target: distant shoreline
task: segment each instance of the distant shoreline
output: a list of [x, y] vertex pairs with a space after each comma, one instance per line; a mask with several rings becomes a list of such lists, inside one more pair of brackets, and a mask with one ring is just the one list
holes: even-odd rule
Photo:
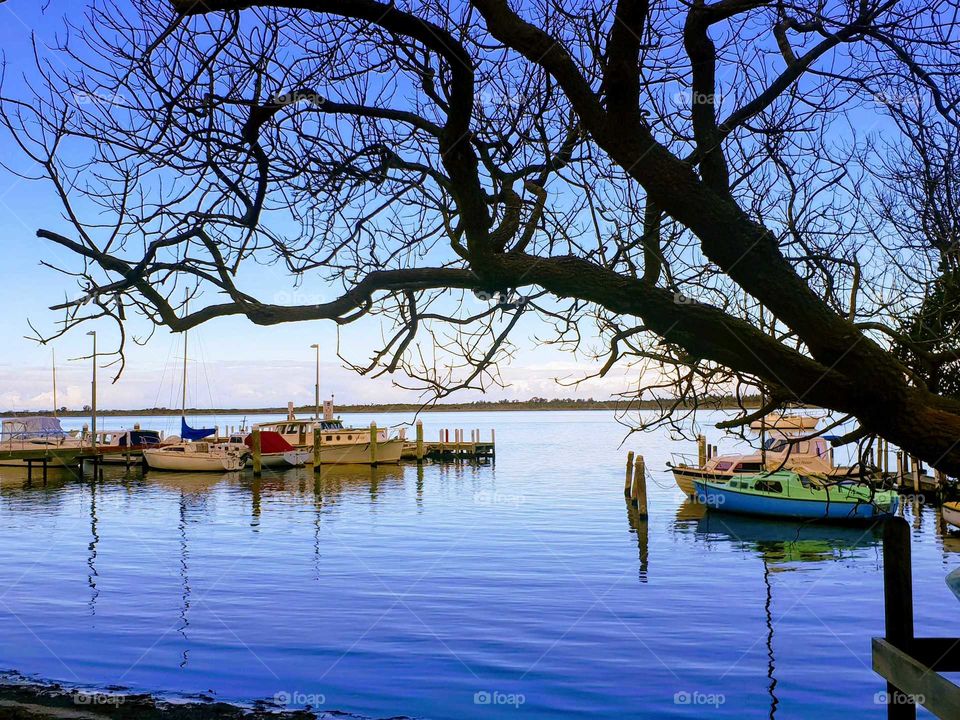
[[[457, 412], [561, 411], [597, 410], [658, 410], [672, 402], [643, 401], [631, 404], [624, 401], [533, 400], [525, 401], [450, 403], [425, 406], [417, 403], [351, 404], [336, 406], [337, 413]], [[185, 414], [193, 416], [234, 415], [286, 415], [288, 407], [270, 407], [266, 408], [188, 408]], [[124, 416], [151, 417], [180, 416], [181, 410], [166, 408], [141, 408], [137, 409], [120, 409], [98, 410], [97, 417]], [[695, 406], [699, 409], [740, 409], [741, 405], [731, 398], [704, 399]], [[52, 415], [52, 410], [44, 411], [0, 411], [0, 417], [31, 417]], [[66, 410], [56, 413], [61, 417], [89, 417], [91, 410]], [[760, 407], [759, 398], [746, 398], [742, 400], [742, 408], [753, 409]], [[294, 406], [294, 412], [300, 415], [313, 414], [315, 409], [314, 405]], [[691, 410], [695, 405], [682, 403], [678, 407]]]

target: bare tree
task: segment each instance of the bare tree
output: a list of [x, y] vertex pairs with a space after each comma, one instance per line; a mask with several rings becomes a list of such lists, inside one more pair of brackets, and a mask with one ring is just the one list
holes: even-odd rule
[[[82, 266], [70, 268], [95, 304], [67, 303], [64, 331], [94, 314], [122, 319], [133, 310], [178, 331], [224, 315], [244, 315], [259, 325], [327, 318], [343, 323], [378, 314], [391, 332], [364, 372], [394, 371], [439, 393], [497, 382], [496, 369], [524, 312], [538, 313], [556, 332], [545, 340], [595, 356], [600, 374], [619, 364], [634, 364], [639, 386], [630, 395], [662, 397], [668, 419], [685, 399], [764, 388], [770, 409], [793, 401], [817, 404], [860, 421], [850, 439], [881, 435], [945, 471], [960, 472], [960, 402], [929, 385], [897, 355], [900, 318], [918, 308], [931, 276], [930, 245], [911, 247], [900, 265], [887, 262], [895, 228], [864, 200], [884, 180], [874, 168], [875, 125], [891, 138], [899, 129], [890, 99], [907, 95], [948, 124], [956, 124], [958, 54], [956, 2], [765, 2], [758, 0], [570, 3], [545, 0], [512, 7], [503, 1], [384, 3], [367, 0], [172, 0], [168, 9], [137, 1], [133, 11], [98, 1], [61, 49], [62, 66], [38, 62], [43, 79], [33, 96], [4, 92], [0, 114], [7, 129], [59, 194], [72, 231], [39, 230], [39, 236], [75, 252]], [[292, 305], [259, 299], [244, 290], [244, 272], [258, 262], [282, 263], [305, 287], [342, 290], [333, 300]], [[187, 314], [180, 300], [184, 285], [195, 298]]]

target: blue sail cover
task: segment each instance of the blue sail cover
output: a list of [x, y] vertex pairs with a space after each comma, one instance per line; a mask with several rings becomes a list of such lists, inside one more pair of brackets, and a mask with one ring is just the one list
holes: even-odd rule
[[181, 438], [186, 441], [194, 441], [202, 439], [214, 434], [216, 430], [213, 428], [201, 428], [195, 429], [188, 426], [184, 417], [181, 417]]

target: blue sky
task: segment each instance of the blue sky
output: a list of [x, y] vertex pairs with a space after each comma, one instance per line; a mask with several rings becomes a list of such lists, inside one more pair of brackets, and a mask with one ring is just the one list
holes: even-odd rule
[[[313, 398], [314, 351], [308, 346], [319, 341], [324, 348], [322, 367], [324, 396], [334, 392], [341, 402], [415, 400], [417, 394], [395, 387], [389, 378], [374, 380], [359, 377], [341, 366], [334, 352], [337, 340], [336, 327], [330, 321], [259, 328], [243, 319], [231, 318], [211, 322], [191, 335], [191, 357], [204, 362], [193, 364], [192, 401], [201, 406], [210, 402], [223, 406], [282, 405], [288, 400], [307, 403]], [[78, 293], [73, 279], [41, 266], [41, 262], [80, 267], [70, 253], [35, 237], [37, 227], [68, 230], [58, 216], [60, 208], [50, 189], [41, 182], [28, 182], [0, 168], [0, 248], [3, 254], [0, 297], [6, 320], [0, 325], [0, 409], [44, 409], [52, 406], [51, 349], [24, 337], [31, 334], [28, 320], [43, 332], [52, 331], [59, 316], [47, 307]], [[503, 374], [511, 387], [491, 391], [489, 399], [525, 399], [534, 395], [552, 397], [607, 397], [625, 387], [623, 375], [573, 388], [557, 386], [554, 377], [574, 377], [585, 369], [574, 357], [535, 344], [536, 320], [528, 318], [513, 337], [520, 349]], [[127, 369], [118, 383], [110, 385], [111, 368], [100, 370], [99, 406], [125, 408], [171, 404], [179, 381], [180, 338], [159, 330], [144, 348], [128, 344]], [[6, 63], [6, 91], [33, 80], [31, 34], [35, 31], [42, 56], [54, 63], [61, 62], [47, 46], [61, 29], [64, 12], [78, 18], [86, 3], [51, 4], [44, 13], [40, 2], [12, 0], [0, 5], [0, 43]], [[89, 402], [89, 362], [69, 360], [89, 353], [90, 341], [85, 326], [56, 341], [60, 405], [77, 408]], [[257, 267], [256, 287], [264, 295], [310, 291], [309, 287], [297, 290], [281, 269]], [[339, 340], [353, 360], [365, 360], [375, 327], [345, 328]], [[0, 134], [0, 157], [22, 171], [31, 171], [9, 138]], [[116, 331], [108, 324], [96, 326], [102, 351], [115, 345]], [[129, 330], [135, 334], [145, 334], [147, 327], [133, 323]], [[455, 399], [472, 400], [479, 395], [466, 393]]]

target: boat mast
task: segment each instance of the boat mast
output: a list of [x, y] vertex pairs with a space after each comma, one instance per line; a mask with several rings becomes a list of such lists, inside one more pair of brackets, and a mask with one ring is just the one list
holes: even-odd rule
[[[185, 414], [187, 398], [187, 366], [188, 334], [188, 330], [184, 330], [183, 335], [184, 340], [183, 355], [182, 388], [182, 418], [185, 418]], [[187, 316], [188, 306], [188, 298], [185, 298], [184, 309], [184, 315]]]
[[54, 417], [58, 417], [57, 398], [56, 372], [55, 349], [51, 347], [52, 353], [52, 371], [53, 393], [53, 413]]

